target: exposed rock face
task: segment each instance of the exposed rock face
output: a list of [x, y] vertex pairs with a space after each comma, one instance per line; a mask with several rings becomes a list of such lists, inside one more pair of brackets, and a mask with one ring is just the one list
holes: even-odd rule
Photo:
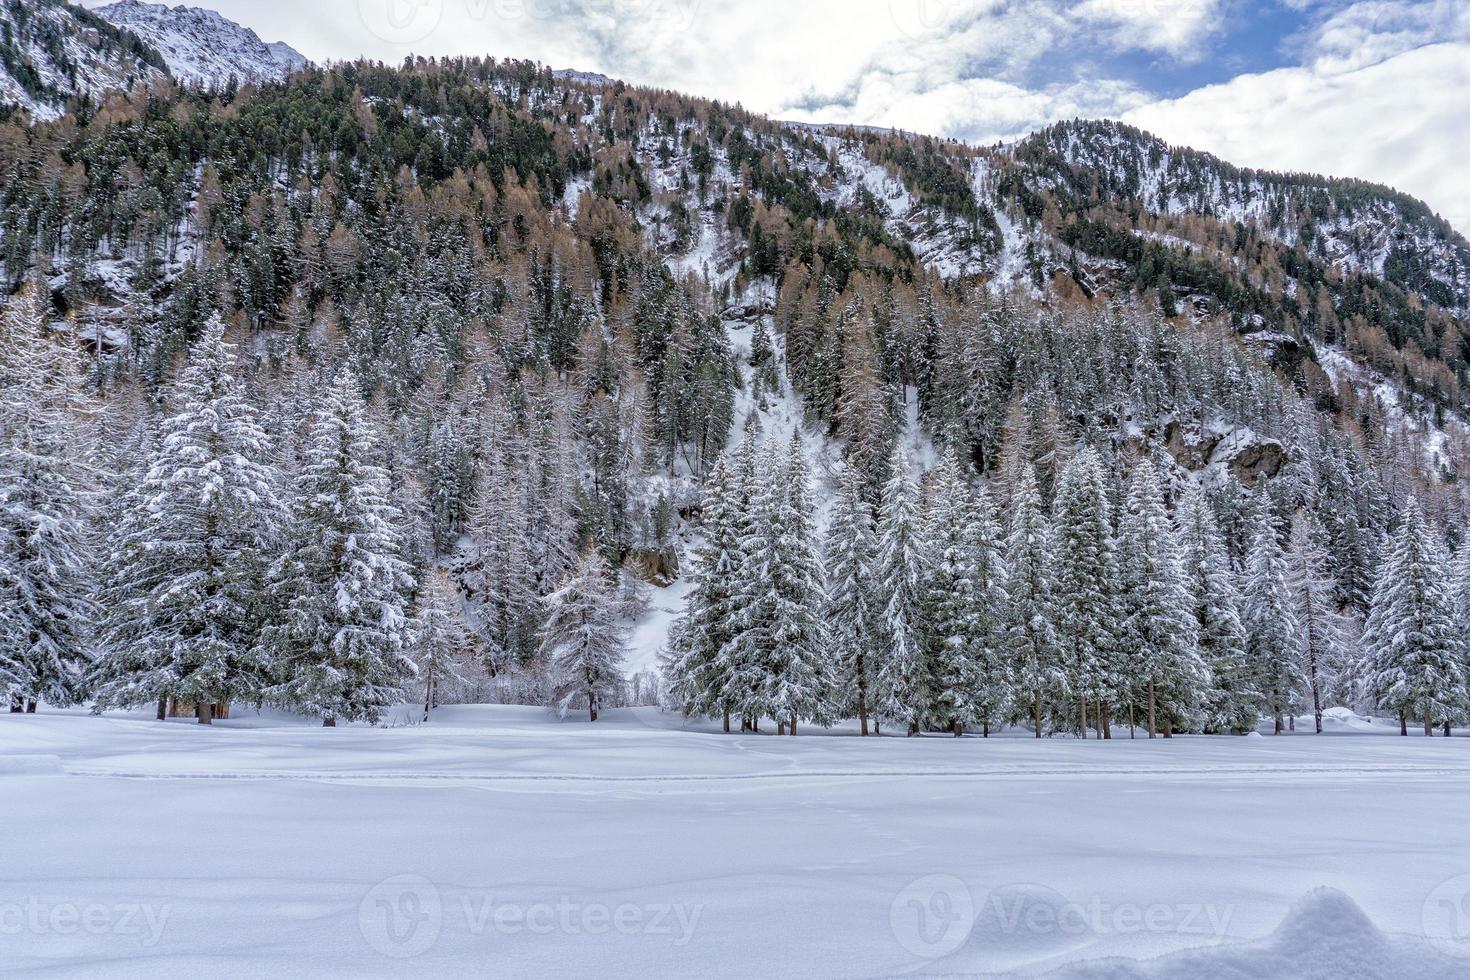
[[659, 588], [668, 587], [680, 578], [680, 567], [678, 551], [674, 547], [663, 549], [635, 549], [629, 552], [627, 559], [628, 567], [632, 569], [641, 580]]
[[1253, 484], [1262, 479], [1273, 479], [1285, 464], [1287, 457], [1285, 447], [1277, 441], [1262, 436], [1247, 428], [1226, 426], [1213, 423], [1202, 426], [1184, 423], [1172, 418], [1165, 426], [1163, 436], [1166, 447], [1179, 465], [1190, 472], [1202, 473], [1208, 483], [1223, 479], [1227, 472], [1244, 484]]

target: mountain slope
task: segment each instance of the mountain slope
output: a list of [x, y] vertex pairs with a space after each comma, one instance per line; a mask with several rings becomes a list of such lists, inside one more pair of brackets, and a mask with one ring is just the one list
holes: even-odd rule
[[139, 36], [161, 53], [167, 61], [171, 73], [181, 82], [209, 87], [222, 87], [232, 78], [239, 82], [277, 80], [307, 64], [305, 57], [283, 42], [267, 45], [253, 31], [225, 18], [215, 11], [181, 6], [171, 7], [132, 0], [121, 0], [95, 10], [102, 18]]
[[44, 120], [57, 117], [64, 109], [66, 101], [78, 95], [128, 87], [140, 81], [163, 77], [168, 72], [161, 55], [133, 34], [90, 11], [56, 0], [0, 0], [0, 106], [17, 106]]

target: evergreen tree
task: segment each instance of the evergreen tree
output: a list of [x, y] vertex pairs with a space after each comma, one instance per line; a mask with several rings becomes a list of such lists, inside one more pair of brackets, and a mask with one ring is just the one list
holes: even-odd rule
[[1287, 583], [1287, 564], [1267, 505], [1263, 500], [1244, 571], [1243, 619], [1247, 637], [1247, 660], [1256, 685], [1263, 695], [1262, 707], [1273, 716], [1276, 735], [1285, 731], [1285, 714], [1295, 711], [1306, 683], [1300, 667], [1300, 634]]
[[288, 548], [272, 569], [271, 579], [280, 609], [279, 619], [264, 631], [263, 648], [272, 658], [277, 681], [270, 694], [273, 702], [308, 715], [318, 715], [329, 728], [339, 720], [377, 722], [385, 709], [406, 699], [405, 682], [416, 673], [408, 651], [413, 637], [406, 611], [414, 584], [408, 565], [401, 559], [402, 539], [386, 471], [370, 463], [377, 451], [355, 376], [344, 368], [313, 413], [296, 487]]
[[872, 513], [862, 495], [863, 474], [854, 466], [846, 466], [825, 537], [826, 593], [825, 618], [834, 653], [837, 677], [837, 710], [854, 714], [859, 718], [861, 735], [867, 736], [875, 682], [875, 652], [872, 648], [878, 627], [875, 594], [876, 541]]
[[1184, 572], [1190, 586], [1198, 632], [1199, 652], [1210, 672], [1212, 682], [1204, 698], [1205, 730], [1250, 731], [1255, 729], [1262, 699], [1247, 661], [1247, 634], [1240, 615], [1242, 600], [1223, 540], [1204, 490], [1193, 483], [1186, 490], [1176, 513]]
[[901, 448], [894, 452], [892, 474], [883, 491], [878, 532], [877, 581], [878, 641], [882, 654], [877, 669], [877, 685], [874, 708], [879, 717], [905, 726], [909, 735], [917, 734], [929, 713], [933, 687], [925, 647], [925, 625], [923, 621], [922, 594], [929, 558], [918, 510], [917, 491]]
[[94, 557], [87, 528], [95, 472], [83, 462], [91, 448], [79, 423], [79, 384], [74, 356], [46, 328], [41, 285], [32, 285], [4, 312], [0, 342], [0, 688], [14, 711], [35, 710], [39, 701], [62, 707], [81, 701], [91, 650], [91, 633], [98, 611], [93, 598]]
[[265, 462], [273, 456], [254, 409], [234, 376], [235, 350], [223, 340], [224, 323], [217, 315], [207, 322], [169, 396], [174, 414], [161, 422], [161, 432], [137, 483], [129, 493], [129, 506], [109, 535], [104, 591], [103, 655], [96, 668], [94, 697], [99, 709], [159, 702], [161, 718], [165, 699], [194, 704], [199, 722], [209, 724], [212, 706], [236, 700], [264, 700], [268, 667], [260, 660], [259, 635], [268, 562], [284, 535], [284, 511], [277, 494], [277, 473]]
[[473, 655], [472, 638], [463, 618], [459, 593], [449, 574], [441, 569], [430, 574], [423, 588], [417, 613], [412, 623], [412, 654], [418, 676], [424, 685], [424, 721], [428, 722], [432, 708], [438, 705], [442, 684], [465, 681], [465, 670]]
[[1424, 518], [1417, 500], [1410, 499], [1381, 567], [1364, 636], [1367, 690], [1379, 707], [1398, 713], [1404, 735], [1408, 718], [1423, 719], [1425, 735], [1432, 735], [1434, 725], [1459, 716], [1466, 702], [1467, 680], [1463, 665], [1463, 638], [1456, 634], [1442, 551]]
[[1030, 713], [1036, 739], [1042, 738], [1046, 703], [1066, 693], [1066, 681], [1055, 631], [1055, 608], [1053, 574], [1049, 560], [1051, 535], [1042, 508], [1033, 466], [1021, 465], [1018, 481], [1012, 490], [1010, 521], [1006, 549], [1008, 632], [1015, 688], [1015, 709]]
[[1161, 720], [1164, 737], [1170, 737], [1176, 721], [1188, 723], [1200, 711], [1200, 693], [1210, 685], [1210, 672], [1199, 655], [1194, 604], [1156, 470], [1146, 459], [1136, 466], [1130, 485], [1125, 514], [1120, 524], [1120, 569], [1126, 615], [1123, 624], [1128, 661], [1125, 671], [1134, 681], [1134, 689], [1146, 697], [1149, 738], [1155, 737]]
[[550, 667], [553, 683], [553, 704], [563, 717], [578, 702], [586, 704], [591, 722], [597, 721], [599, 710], [610, 701], [619, 700], [623, 691], [622, 664], [625, 629], [617, 615], [608, 579], [608, 570], [599, 550], [592, 548], [586, 552], [572, 577], [543, 601], [548, 612], [542, 631], [541, 657]]
[[1066, 464], [1059, 481], [1055, 506], [1052, 557], [1054, 576], [1057, 639], [1070, 661], [1067, 666], [1077, 733], [1085, 739], [1089, 718], [1093, 718], [1099, 738], [1109, 734], [1108, 707], [1121, 682], [1114, 665], [1113, 637], [1119, 609], [1112, 591], [1117, 585], [1110, 508], [1100, 461], [1093, 450], [1085, 449]]

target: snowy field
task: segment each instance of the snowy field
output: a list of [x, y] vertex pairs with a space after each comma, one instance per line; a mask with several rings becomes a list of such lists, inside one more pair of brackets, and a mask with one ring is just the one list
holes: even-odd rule
[[1470, 975], [1470, 943], [1455, 939], [1470, 922], [1469, 739], [1390, 738], [1391, 726], [1334, 718], [1329, 735], [1136, 741], [724, 736], [651, 709], [610, 712], [604, 722], [557, 721], [538, 708], [445, 708], [430, 725], [329, 730], [278, 716], [240, 718], [211, 726], [69, 712], [0, 718], [0, 970], [44, 975], [391, 976], [822, 977], [960, 974], [1090, 977], [1446, 977]]

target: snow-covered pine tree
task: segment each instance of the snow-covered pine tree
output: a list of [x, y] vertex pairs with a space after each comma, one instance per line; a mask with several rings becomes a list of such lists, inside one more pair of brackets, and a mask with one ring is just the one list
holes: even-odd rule
[[1099, 737], [1111, 737], [1109, 708], [1122, 680], [1116, 676], [1114, 638], [1120, 610], [1113, 592], [1117, 584], [1110, 507], [1100, 461], [1092, 448], [1085, 448], [1067, 463], [1060, 477], [1054, 509], [1052, 537], [1057, 639], [1066, 655], [1073, 717], [1079, 737], [1086, 737], [1090, 718]]
[[1013, 687], [1008, 630], [1007, 570], [1005, 564], [1005, 536], [998, 522], [989, 492], [982, 484], [973, 489], [967, 500], [967, 514], [964, 519], [969, 550], [975, 561], [975, 611], [978, 618], [973, 635], [976, 646], [970, 654], [975, 666], [974, 685], [969, 694], [972, 715], [981, 726], [983, 734], [988, 738], [992, 725], [1002, 720], [1011, 709]]
[[1264, 709], [1272, 715], [1276, 735], [1285, 731], [1285, 715], [1296, 710], [1306, 684], [1300, 665], [1300, 633], [1287, 582], [1287, 566], [1267, 500], [1258, 496], [1259, 513], [1245, 565], [1242, 609], [1247, 638], [1247, 661], [1256, 686], [1262, 692]]
[[258, 644], [269, 558], [283, 540], [285, 513], [278, 496], [278, 474], [265, 461], [273, 456], [254, 409], [234, 375], [234, 347], [224, 341], [224, 321], [215, 315], [207, 321], [168, 397], [173, 415], [166, 418], [137, 484], [129, 491], [130, 506], [109, 535], [102, 603], [106, 610], [93, 696], [99, 710], [157, 702], [161, 709], [165, 699], [194, 704], [199, 723], [209, 724], [213, 706], [239, 700], [259, 702], [265, 698], [267, 665], [262, 662]]
[[1193, 598], [1200, 654], [1211, 673], [1211, 684], [1204, 697], [1205, 731], [1254, 731], [1262, 700], [1247, 661], [1247, 635], [1241, 619], [1241, 596], [1222, 536], [1215, 522], [1213, 511], [1203, 487], [1192, 483], [1185, 490], [1175, 515], [1180, 541], [1184, 571]]
[[275, 680], [270, 700], [294, 711], [322, 717], [325, 727], [335, 726], [338, 720], [377, 722], [385, 709], [406, 699], [405, 683], [416, 673], [409, 651], [412, 638], [407, 608], [414, 584], [408, 565], [401, 558], [402, 538], [386, 472], [370, 462], [376, 454], [375, 441], [355, 375], [344, 367], [314, 410], [295, 489], [287, 550], [272, 568], [271, 577], [280, 611], [276, 620], [263, 631], [262, 651], [271, 659]]
[[875, 652], [872, 647], [877, 627], [875, 601], [876, 538], [872, 513], [862, 494], [864, 475], [856, 466], [845, 466], [825, 537], [826, 595], [825, 617], [833, 649], [837, 675], [836, 710], [857, 715], [862, 736], [867, 736], [875, 681]]
[[75, 355], [47, 329], [42, 284], [32, 284], [9, 305], [0, 321], [0, 697], [5, 697], [12, 711], [35, 711], [38, 701], [63, 707], [81, 700], [91, 652], [91, 632], [98, 613], [92, 594], [96, 560], [87, 526], [97, 474], [83, 462], [90, 455], [79, 415], [79, 385]]
[[1134, 469], [1120, 532], [1119, 566], [1123, 609], [1124, 673], [1132, 679], [1134, 691], [1146, 699], [1149, 738], [1154, 738], [1161, 725], [1164, 737], [1171, 737], [1175, 722], [1188, 722], [1199, 713], [1201, 694], [1210, 685], [1210, 673], [1199, 654], [1193, 600], [1186, 579], [1173, 526], [1168, 513], [1157, 472], [1150, 462], [1142, 459]]
[[879, 718], [904, 725], [909, 735], [916, 735], [929, 715], [933, 686], [925, 650], [926, 626], [923, 620], [922, 596], [929, 556], [918, 509], [918, 494], [902, 449], [896, 448], [891, 465], [892, 474], [883, 489], [878, 534], [877, 577], [878, 647], [881, 651], [874, 706]]
[[983, 719], [974, 699], [982, 687], [981, 661], [987, 640], [981, 564], [972, 523], [974, 515], [958, 461], [949, 455], [927, 480], [923, 532], [930, 558], [925, 569], [921, 607], [928, 640], [927, 656], [931, 683], [931, 710], [934, 720], [961, 736], [964, 726]]
[[1302, 663], [1312, 704], [1316, 734], [1322, 734], [1323, 697], [1345, 669], [1348, 658], [1350, 623], [1337, 609], [1338, 582], [1332, 572], [1332, 559], [1326, 548], [1326, 532], [1313, 512], [1304, 507], [1298, 509], [1293, 517], [1288, 558], [1288, 585], [1300, 632]]
[[541, 658], [549, 665], [553, 683], [552, 703], [563, 718], [577, 701], [585, 704], [592, 722], [597, 721], [599, 710], [610, 700], [618, 700], [623, 689], [622, 664], [626, 629], [618, 617], [605, 561], [597, 547], [588, 547], [572, 577], [543, 601], [548, 612], [542, 630]]
[[1036, 738], [1042, 738], [1046, 705], [1066, 693], [1066, 682], [1055, 632], [1054, 588], [1050, 563], [1051, 534], [1042, 506], [1033, 466], [1020, 464], [1016, 485], [1012, 488], [1006, 552], [1008, 633], [1014, 689], [1013, 708], [1019, 716], [1029, 713]]
[[1364, 636], [1366, 652], [1366, 689], [1379, 707], [1399, 714], [1402, 734], [1407, 734], [1408, 718], [1423, 720], [1426, 735], [1432, 735], [1434, 725], [1462, 715], [1467, 699], [1467, 679], [1463, 664], [1463, 638], [1456, 633], [1442, 549], [1424, 518], [1418, 500], [1410, 498], [1381, 567]]
[[429, 721], [431, 709], [439, 704], [441, 686], [448, 682], [464, 682], [466, 668], [473, 656], [473, 641], [462, 615], [461, 597], [450, 575], [440, 568], [429, 573], [420, 595], [418, 609], [412, 623], [412, 654], [424, 692], [424, 722]]
[[702, 499], [701, 527], [703, 539], [694, 552], [690, 576], [693, 584], [682, 615], [671, 631], [670, 645], [663, 668], [670, 699], [687, 715], [722, 717], [725, 731], [730, 732], [730, 714], [736, 709], [724, 654], [731, 637], [731, 588], [744, 558], [732, 508], [739, 500], [738, 489], [730, 485], [735, 475], [723, 459], [716, 462], [706, 482]]

